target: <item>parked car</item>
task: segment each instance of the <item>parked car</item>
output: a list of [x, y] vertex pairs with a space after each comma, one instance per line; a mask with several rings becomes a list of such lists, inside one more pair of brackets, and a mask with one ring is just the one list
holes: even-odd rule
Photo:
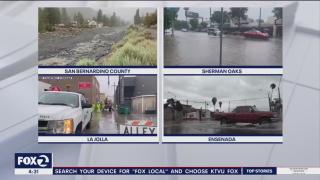
[[244, 32], [243, 35], [244, 37], [249, 38], [260, 39], [267, 40], [269, 39], [269, 35], [268, 33], [264, 33], [260, 31], [255, 29], [251, 29], [251, 30]]
[[208, 28], [208, 35], [219, 36], [220, 36], [221, 32], [218, 28]]
[[235, 31], [230, 34], [234, 35], [241, 35], [243, 34], [239, 31]]
[[189, 31], [185, 28], [182, 28], [181, 31], [183, 32], [187, 32]]
[[254, 106], [237, 106], [232, 112], [228, 113], [221, 112], [219, 113], [215, 113], [214, 116], [215, 120], [221, 121], [222, 124], [235, 123], [249, 123], [256, 124], [269, 123], [273, 121], [271, 120], [277, 116], [272, 112], [266, 111], [260, 111]]
[[172, 28], [168, 28], [170, 29], [165, 29], [165, 34], [169, 34], [172, 33]]
[[92, 105], [87, 103], [86, 99], [82, 94], [70, 92], [60, 91], [45, 91], [40, 95], [38, 105], [39, 103], [38, 112], [39, 112], [38, 129], [39, 133], [52, 134], [77, 134], [82, 132], [86, 128], [90, 128], [90, 124], [92, 116]]
[[106, 99], [104, 103], [105, 103], [104, 109], [110, 112], [112, 111], [112, 101], [107, 99]]

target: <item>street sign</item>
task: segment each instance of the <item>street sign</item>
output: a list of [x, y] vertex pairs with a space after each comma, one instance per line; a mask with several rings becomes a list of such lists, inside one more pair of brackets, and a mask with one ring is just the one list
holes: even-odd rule
[[188, 11], [187, 10], [186, 15], [187, 17], [192, 18], [199, 18], [199, 14], [194, 12]]
[[157, 127], [153, 126], [138, 126], [124, 125], [120, 125], [120, 134], [143, 134], [141, 135], [146, 134], [157, 134]]

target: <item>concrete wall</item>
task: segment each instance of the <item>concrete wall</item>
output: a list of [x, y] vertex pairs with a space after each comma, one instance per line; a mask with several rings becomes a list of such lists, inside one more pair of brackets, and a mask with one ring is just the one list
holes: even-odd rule
[[131, 109], [132, 107], [132, 113], [142, 114], [147, 113], [151, 113], [152, 111], [156, 112], [157, 108], [157, 98], [154, 94], [154, 96], [139, 96], [132, 98], [132, 104]]
[[132, 105], [132, 98], [137, 96], [152, 95], [157, 95], [157, 77], [155, 76], [133, 76], [131, 77], [121, 77], [118, 84], [116, 91], [115, 98], [115, 102], [117, 106], [122, 105], [129, 107], [133, 106]]

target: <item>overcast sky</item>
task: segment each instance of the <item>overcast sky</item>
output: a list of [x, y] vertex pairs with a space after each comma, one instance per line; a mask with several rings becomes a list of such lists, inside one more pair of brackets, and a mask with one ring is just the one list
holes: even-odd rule
[[[210, 13], [210, 9], [209, 7], [207, 8], [190, 8], [189, 11], [196, 12], [197, 14], [198, 12], [200, 17], [204, 17], [204, 21], [209, 20]], [[265, 21], [266, 21], [268, 17], [273, 16], [272, 10], [274, 9], [269, 7], [267, 8], [261, 8], [261, 18]], [[249, 18], [251, 18], [255, 20], [259, 18], [259, 8], [254, 8], [250, 7], [252, 8], [248, 8], [247, 14]], [[181, 20], [185, 20], [185, 12], [182, 7], [181, 9], [180, 7], [178, 14], [178, 19]], [[220, 8], [210, 8], [212, 9], [212, 13], [215, 11], [220, 11]], [[230, 11], [230, 8], [224, 8], [225, 11]]]
[[[259, 110], [268, 110], [269, 108], [268, 104], [267, 93], [271, 91], [270, 84], [274, 83], [278, 86], [280, 80], [280, 76], [164, 76], [164, 101], [168, 98], [175, 98], [179, 100], [185, 105], [188, 99], [190, 105], [196, 108], [205, 108], [204, 101], [206, 101], [209, 105], [208, 109], [212, 111], [214, 110], [211, 100], [213, 96], [217, 98], [216, 108], [219, 107], [218, 102], [222, 100], [222, 111], [228, 112], [228, 103], [230, 99], [230, 110], [239, 105], [256, 105]], [[273, 97], [278, 97], [278, 91], [274, 90]], [[263, 98], [258, 100], [242, 100], [245, 99], [251, 99], [253, 98]], [[235, 100], [241, 100], [239, 101], [233, 101]]]
[[105, 93], [106, 97], [108, 97], [112, 99], [113, 101], [114, 91], [114, 85], [113, 87], [114, 83], [116, 86], [118, 83], [118, 81], [119, 77], [117, 76], [109, 76], [109, 85], [108, 82], [108, 76], [96, 76], [97, 79], [100, 85], [100, 93]]
[[[122, 17], [120, 18], [128, 22], [133, 23], [134, 16], [138, 8], [108, 8], [98, 7], [93, 9], [97, 10], [101, 9], [105, 15], [110, 16], [115, 12], [117, 16], [118, 16]], [[156, 8], [139, 8], [139, 11], [140, 17], [146, 15], [146, 13], [152, 13], [156, 11]]]

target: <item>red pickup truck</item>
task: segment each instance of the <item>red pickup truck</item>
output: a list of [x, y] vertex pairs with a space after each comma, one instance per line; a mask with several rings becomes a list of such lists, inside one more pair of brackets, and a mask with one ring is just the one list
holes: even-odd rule
[[215, 120], [221, 121], [222, 124], [233, 123], [245, 123], [260, 124], [268, 122], [271, 122], [272, 118], [276, 117], [275, 116], [272, 112], [262, 111], [258, 111], [256, 107], [254, 106], [237, 106], [232, 112], [228, 113], [222, 113], [224, 112], [219, 113], [215, 113], [214, 116]]

